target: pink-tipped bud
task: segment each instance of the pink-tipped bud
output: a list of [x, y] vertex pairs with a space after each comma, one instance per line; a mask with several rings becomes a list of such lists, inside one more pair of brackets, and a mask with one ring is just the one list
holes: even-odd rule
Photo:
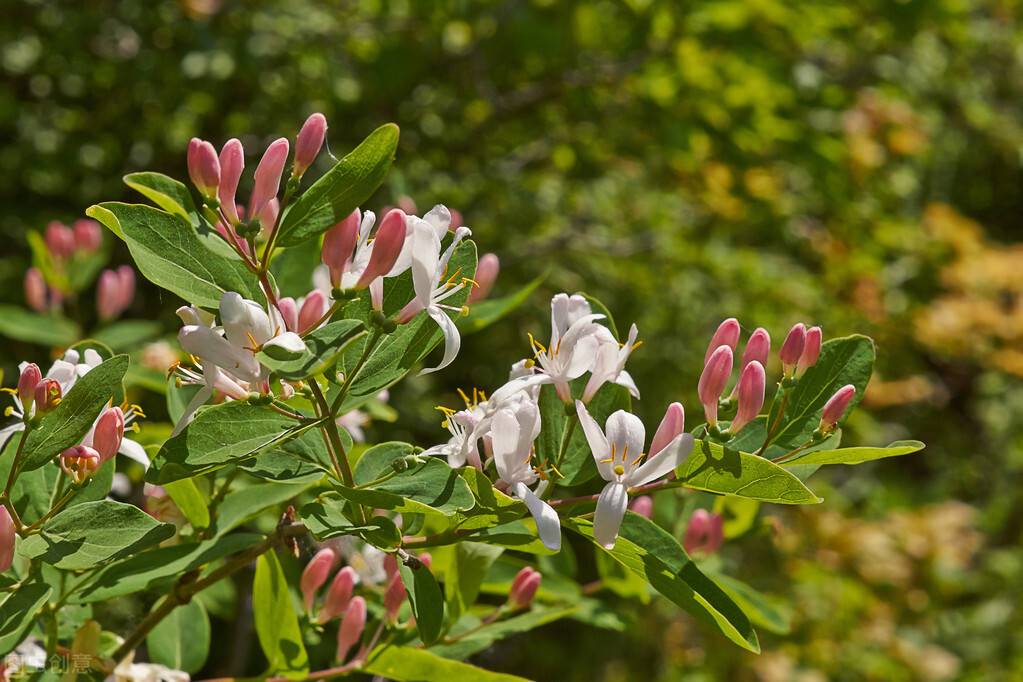
[[493, 287], [499, 273], [499, 259], [494, 253], [486, 253], [479, 260], [474, 278], [476, 285], [472, 290], [468, 299], [468, 304], [471, 305], [479, 301], [486, 299]]
[[239, 218], [236, 203], [237, 188], [244, 168], [244, 149], [239, 139], [231, 138], [223, 147], [219, 157], [221, 169], [221, 179], [218, 189], [219, 203], [224, 214], [232, 224], [238, 224]]
[[450, 219], [449, 230], [452, 232], [456, 231], [458, 227], [460, 227], [464, 225], [462, 213], [455, 209], [449, 208]]
[[61, 466], [76, 484], [81, 484], [93, 475], [99, 468], [102, 463], [101, 457], [96, 450], [91, 447], [83, 445], [76, 445], [63, 451], [60, 456]]
[[398, 572], [398, 565], [396, 556], [393, 554], [388, 554], [384, 556], [383, 565], [386, 577], [389, 579], [393, 578]]
[[80, 219], [75, 221], [72, 227], [76, 248], [81, 251], [89, 253], [96, 251], [100, 246], [102, 242], [102, 228], [96, 221], [89, 219]]
[[317, 590], [326, 582], [335, 561], [335, 554], [333, 550], [326, 548], [319, 551], [309, 562], [303, 571], [300, 580], [300, 587], [306, 611], [311, 611]]
[[432, 564], [432, 555], [426, 552], [422, 552], [417, 557], [420, 563], [427, 568], [430, 568]]
[[737, 433], [746, 425], [755, 419], [759, 414], [764, 404], [766, 385], [766, 374], [763, 366], [759, 361], [753, 360], [743, 369], [738, 384], [738, 402], [737, 413], [730, 426], [731, 433]]
[[328, 303], [326, 295], [320, 290], [313, 290], [305, 297], [299, 313], [298, 322], [298, 329], [299, 333], [304, 333], [313, 329], [328, 310]]
[[15, 542], [16, 530], [13, 520], [5, 506], [0, 506], [0, 573], [6, 572], [12, 566], [15, 550]]
[[651, 457], [660, 452], [680, 434], [684, 432], [685, 420], [685, 414], [683, 406], [677, 402], [673, 402], [668, 407], [651, 441], [649, 452]]
[[352, 648], [360, 642], [365, 628], [367, 613], [366, 601], [361, 597], [356, 597], [351, 600], [338, 632], [337, 649], [338, 660], [343, 662]]
[[533, 600], [542, 580], [542, 574], [531, 567], [527, 566], [520, 570], [514, 578], [510, 589], [508, 599], [508, 605], [513, 609], [523, 609], [529, 607]]
[[58, 221], [51, 221], [46, 227], [44, 239], [48, 249], [55, 258], [62, 259], [70, 258], [74, 254], [76, 247], [74, 234], [71, 228]]
[[270, 231], [276, 223], [280, 212], [280, 201], [275, 196], [268, 201], [254, 218], [258, 220], [259, 224], [263, 231], [263, 237], [268, 239]]
[[38, 312], [44, 312], [48, 309], [47, 296], [47, 286], [44, 278], [40, 270], [34, 267], [30, 267], [26, 272], [24, 280], [24, 287], [26, 302], [29, 307]]
[[285, 297], [278, 300], [278, 308], [283, 320], [285, 326], [288, 331], [297, 332], [299, 328], [299, 321], [297, 304], [294, 298], [290, 297]]
[[345, 566], [337, 573], [332, 581], [323, 604], [318, 615], [318, 622], [325, 623], [345, 613], [352, 599], [355, 584], [358, 576], [351, 566]]
[[285, 138], [279, 138], [269, 145], [261, 159], [254, 173], [254, 186], [248, 208], [249, 215], [256, 218], [268, 202], [277, 196], [280, 186], [280, 181], [289, 152], [289, 141]]
[[648, 495], [643, 495], [634, 498], [629, 505], [629, 510], [648, 519], [651, 519], [653, 515], [653, 498]]
[[393, 623], [397, 622], [397, 615], [406, 597], [406, 592], [400, 574], [396, 572], [391, 577], [388, 583], [384, 596], [383, 603], [385, 611], [385, 617], [388, 622]]
[[92, 446], [99, 454], [102, 462], [106, 462], [115, 456], [121, 446], [125, 425], [123, 411], [117, 406], [105, 409], [97, 421], [94, 432]]
[[393, 267], [403, 247], [406, 233], [406, 214], [399, 209], [392, 209], [384, 217], [373, 241], [372, 250], [368, 264], [357, 283], [355, 288], [363, 288], [378, 277], [386, 275]]
[[732, 370], [733, 358], [732, 349], [727, 345], [720, 345], [709, 357], [698, 383], [698, 393], [705, 412], [707, 423], [713, 426], [717, 421], [718, 401], [727, 384]]
[[34, 399], [37, 414], [44, 414], [55, 408], [60, 402], [62, 398], [62, 392], [61, 385], [55, 379], [49, 378], [43, 378], [37, 385], [35, 389]]
[[37, 365], [33, 363], [28, 363], [21, 371], [18, 384], [18, 396], [23, 408], [23, 413], [28, 414], [34, 401], [36, 388], [42, 380], [42, 376], [41, 371]]
[[763, 328], [757, 328], [751, 335], [745, 347], [741, 361], [741, 367], [743, 368], [751, 362], [756, 361], [766, 367], [770, 353], [771, 341], [769, 333]]
[[713, 554], [719, 549], [723, 541], [723, 517], [719, 514], [711, 513], [703, 509], [697, 509], [690, 518], [686, 528], [683, 544], [685, 551], [690, 554], [697, 552], [708, 554]]
[[811, 367], [817, 363], [820, 355], [822, 343], [822, 331], [820, 327], [815, 326], [806, 330], [804, 346], [802, 353], [798, 361], [796, 375], [801, 376]]
[[733, 352], [738, 343], [740, 332], [740, 325], [736, 318], [729, 318], [721, 322], [711, 339], [705, 354], [705, 366], [709, 361], [711, 356], [717, 348], [723, 345], [729, 347]]
[[328, 230], [324, 238], [321, 257], [323, 262], [328, 268], [332, 286], [336, 287], [340, 285], [341, 277], [348, 267], [354, 252], [358, 239], [361, 220], [361, 212], [356, 208], [351, 214]]
[[221, 165], [215, 149], [211, 143], [197, 138], [191, 138], [187, 148], [187, 163], [189, 175], [193, 184], [205, 198], [212, 198], [216, 196], [220, 181]]
[[835, 428], [839, 420], [843, 417], [856, 394], [856, 388], [852, 384], [848, 384], [839, 389], [828, 400], [823, 408], [820, 426], [820, 431], [827, 432]]
[[112, 319], [118, 315], [121, 311], [122, 296], [120, 291], [121, 281], [116, 271], [112, 270], [103, 270], [98, 281], [96, 305], [99, 316], [104, 321]]
[[791, 328], [782, 345], [779, 353], [785, 375], [788, 376], [795, 367], [799, 360], [804, 350], [806, 338], [806, 329], [804, 323], [798, 323]]
[[300, 177], [312, 165], [322, 146], [327, 130], [327, 121], [322, 113], [313, 113], [304, 123], [296, 138], [295, 150], [294, 171], [295, 176]]

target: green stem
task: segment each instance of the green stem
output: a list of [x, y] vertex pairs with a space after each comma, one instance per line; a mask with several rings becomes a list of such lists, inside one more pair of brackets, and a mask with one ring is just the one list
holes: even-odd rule
[[24, 431], [22, 431], [20, 441], [12, 462], [11, 467], [6, 484], [3, 491], [4, 500], [8, 498], [12, 487], [17, 476], [17, 472], [23, 452], [29, 429], [27, 425]]
[[764, 442], [755, 455], [762, 456], [766, 449], [770, 444], [777, 433], [777, 431], [781, 424], [787, 404], [789, 396], [789, 392], [782, 387], [779, 390], [783, 392], [781, 402], [775, 418], [770, 427]]
[[23, 534], [29, 534], [35, 532], [48, 520], [64, 508], [65, 505], [73, 498], [77, 491], [73, 486], [61, 497], [59, 501], [51, 505], [51, 508], [40, 518], [24, 529]]
[[333, 414], [340, 408], [353, 382], [367, 361], [370, 355], [381, 337], [381, 333], [379, 329], [374, 329], [364, 348], [363, 352], [356, 365], [351, 372], [346, 375], [345, 379], [340, 388], [338, 395], [330, 406], [330, 413]]
[[347, 454], [340, 436], [332, 411], [326, 401], [324, 394], [315, 380], [310, 380], [309, 385], [317, 404], [322, 417], [323, 417], [322, 426], [332, 447], [328, 448], [336, 474], [348, 487], [354, 487], [354, 479], [350, 465], [347, 459]]

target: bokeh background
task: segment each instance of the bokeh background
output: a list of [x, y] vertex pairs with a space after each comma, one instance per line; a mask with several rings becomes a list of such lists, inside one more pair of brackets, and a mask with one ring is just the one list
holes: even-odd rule
[[[929, 444], [917, 455], [821, 473], [813, 480], [824, 506], [767, 512], [717, 558], [724, 570], [775, 596], [792, 627], [786, 635], [761, 632], [764, 654], [748, 656], [666, 604], [623, 604], [629, 627], [617, 632], [565, 621], [519, 638], [488, 652], [480, 663], [545, 680], [998, 680], [1023, 678], [1023, 229], [1023, 24], [1017, 0], [865, 0], [842, 2], [619, 0], [545, 1], [96, 0], [86, 3], [4, 0], [0, 36], [0, 302], [23, 304], [22, 278], [31, 258], [25, 235], [54, 219], [70, 222], [100, 200], [138, 200], [120, 183], [123, 173], [146, 169], [184, 177], [187, 139], [241, 137], [254, 164], [261, 146], [278, 135], [292, 136], [309, 112], [322, 111], [330, 120], [329, 148], [340, 157], [380, 123], [394, 120], [403, 131], [394, 169], [369, 208], [413, 200], [422, 212], [438, 201], [459, 209], [483, 249], [501, 255], [500, 295], [546, 273], [546, 279], [524, 308], [465, 343], [457, 363], [444, 373], [408, 383], [392, 397], [402, 425], [376, 424], [373, 432], [429, 444], [441, 438], [433, 403], [454, 404], [456, 386], [494, 387], [526, 349], [526, 331], [544, 332], [549, 293], [583, 290], [604, 300], [620, 325], [635, 321], [645, 342], [629, 366], [644, 394], [637, 411], [653, 420], [671, 399], [696, 407], [695, 386], [707, 338], [723, 316], [770, 329], [777, 342], [794, 321], [821, 323], [827, 338], [860, 331], [878, 339], [880, 359], [865, 402], [847, 429], [846, 443], [880, 444], [910, 436]], [[127, 316], [158, 321], [172, 340], [178, 301], [143, 284]], [[0, 361], [9, 374], [19, 359], [45, 360], [51, 349], [24, 340], [3, 342]], [[70, 307], [88, 329], [95, 320], [91, 304]], [[129, 262], [123, 247], [114, 247], [113, 262]]]

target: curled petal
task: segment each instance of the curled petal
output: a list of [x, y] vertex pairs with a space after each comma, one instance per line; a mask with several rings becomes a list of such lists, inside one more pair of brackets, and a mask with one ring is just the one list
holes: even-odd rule
[[440, 363], [435, 367], [422, 370], [419, 375], [431, 373], [444, 368], [454, 361], [460, 348], [460, 334], [454, 321], [440, 308], [436, 306], [431, 306], [426, 309], [427, 313], [439, 326], [444, 336], [444, 354]]
[[603, 489], [598, 498], [593, 525], [594, 538], [606, 549], [613, 549], [628, 503], [627, 489], [623, 483], [609, 482]]
[[517, 483], [514, 488], [515, 493], [526, 505], [535, 521], [539, 537], [546, 548], [556, 552], [561, 549], [561, 533], [560, 520], [556, 511], [532, 492], [528, 487], [521, 483]]

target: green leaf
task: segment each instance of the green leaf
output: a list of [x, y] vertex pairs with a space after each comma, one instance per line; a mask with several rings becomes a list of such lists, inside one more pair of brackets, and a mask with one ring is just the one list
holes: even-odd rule
[[282, 218], [278, 233], [277, 243], [282, 247], [293, 246], [319, 235], [347, 216], [369, 198], [383, 181], [393, 160], [399, 137], [399, 128], [393, 124], [385, 124], [374, 131], [354, 150], [347, 155], [299, 196]]
[[298, 422], [277, 412], [267, 405], [253, 405], [246, 401], [233, 401], [203, 408], [182, 432], [165, 442], [154, 459], [146, 476], [147, 482], [162, 484], [210, 472], [227, 464], [248, 458], [270, 448], [281, 449], [309, 462], [319, 462], [318, 451], [325, 447], [311, 425], [298, 426]]
[[171, 482], [164, 485], [165, 490], [194, 529], [206, 529], [210, 523], [209, 504], [192, 479], [183, 479], [178, 481]]
[[375, 649], [370, 653], [362, 670], [370, 674], [398, 682], [452, 682], [470, 679], [474, 682], [526, 682], [525, 678], [507, 674], [493, 672], [461, 662], [443, 658], [425, 650], [409, 647], [387, 645]]
[[19, 547], [19, 554], [32, 559], [38, 558], [58, 568], [73, 570], [91, 568], [100, 563], [134, 553], [171, 537], [176, 533], [173, 525], [160, 523], [137, 507], [109, 500], [81, 504], [58, 513], [43, 525], [40, 533], [26, 537]]
[[135, 190], [152, 201], [160, 208], [167, 212], [178, 215], [191, 224], [198, 225], [197, 211], [188, 188], [182, 183], [168, 176], [154, 172], [138, 172], [125, 175], [123, 180], [127, 186]]
[[482, 583], [494, 561], [504, 552], [503, 548], [474, 542], [464, 541], [456, 544], [453, 549], [451, 559], [444, 575], [445, 596], [451, 621], [456, 621], [474, 604], [479, 594]]
[[159, 322], [142, 320], [126, 320], [111, 324], [94, 332], [93, 336], [95, 340], [104, 344], [117, 351], [126, 352], [137, 350], [140, 345], [160, 335], [164, 328]]
[[218, 535], [222, 535], [255, 517], [266, 510], [283, 504], [292, 500], [313, 485], [309, 480], [299, 482], [268, 482], [255, 484], [230, 492], [224, 499], [220, 506], [214, 523]]
[[51, 586], [38, 582], [35, 582], [22, 586], [0, 603], [0, 657], [10, 652], [23, 640], [29, 629], [35, 621], [36, 614], [42, 608], [50, 594]]
[[783, 635], [789, 633], [791, 629], [791, 617], [788, 610], [777, 604], [777, 600], [764, 595], [745, 583], [726, 575], [714, 572], [707, 573], [742, 609], [755, 625], [775, 634]]
[[785, 467], [807, 465], [843, 464], [852, 465], [884, 458], [909, 454], [922, 450], [925, 446], [923, 442], [912, 440], [896, 441], [884, 447], [855, 447], [816, 451], [795, 457], [779, 464]]
[[[57, 462], [52, 462], [36, 469], [19, 474], [13, 488], [11, 497], [24, 522], [30, 522], [42, 517], [49, 511], [54, 490], [63, 473]], [[67, 503], [68, 507], [86, 502], [102, 500], [109, 494], [116, 468], [116, 462], [112, 460], [107, 462], [79, 488]]]
[[759, 645], [757, 636], [748, 618], [737, 604], [717, 585], [698, 569], [675, 538], [648, 519], [627, 511], [614, 548], [606, 551], [594, 538], [591, 521], [575, 518], [562, 520], [563, 525], [588, 539], [602, 551], [606, 552], [624, 566], [649, 582], [655, 589], [674, 603], [703, 621], [715, 626], [729, 639], [744, 649], [758, 653]]
[[90, 429], [97, 417], [113, 396], [122, 391], [121, 383], [128, 366], [128, 356], [119, 355], [96, 366], [76, 382], [53, 411], [45, 415], [27, 435], [21, 471], [28, 471], [42, 466], [66, 448], [77, 445]]
[[413, 568], [404, 563], [399, 563], [399, 570], [410, 604], [421, 640], [428, 645], [437, 640], [443, 627], [444, 617], [444, 597], [439, 585], [426, 564], [416, 561]]
[[38, 314], [13, 305], [0, 305], [0, 334], [12, 339], [45, 346], [68, 347], [80, 337], [81, 331], [74, 322], [59, 316]]
[[451, 636], [458, 636], [463, 630], [474, 627], [479, 628], [470, 634], [460, 637], [456, 642], [430, 647], [430, 651], [446, 658], [462, 660], [488, 649], [495, 643], [573, 615], [579, 610], [577, 606], [563, 607], [533, 606], [530, 611], [481, 627], [477, 618], [465, 618], [459, 627], [452, 631]]
[[209, 654], [210, 638], [211, 634], [209, 618], [201, 602], [194, 600], [177, 607], [153, 628], [145, 640], [149, 656], [152, 661], [170, 668], [194, 674], [202, 668]]
[[211, 249], [193, 226], [185, 222], [178, 216], [148, 206], [110, 202], [90, 207], [85, 213], [101, 222], [125, 241], [140, 272], [154, 284], [174, 293], [193, 304], [209, 308], [217, 308], [223, 293], [231, 291], [239, 293], [245, 298], [260, 302], [264, 300], [255, 277], [247, 268], [240, 258], [231, 256], [225, 249]]
[[472, 305], [468, 317], [459, 320], [458, 325], [464, 334], [470, 334], [480, 331], [498, 321], [522, 305], [547, 277], [546, 273], [537, 277], [514, 293], [503, 297], [483, 300]]
[[676, 470], [677, 479], [686, 487], [720, 494], [729, 495], [782, 504], [815, 504], [822, 501], [793, 474], [767, 459], [729, 448], [708, 440], [696, 440], [690, 455]]
[[307, 348], [304, 352], [288, 358], [273, 358], [265, 349], [256, 356], [260, 362], [282, 378], [300, 380], [321, 374], [331, 366], [351, 342], [365, 334], [365, 327], [360, 321], [347, 319], [331, 322], [303, 337]]
[[262, 649], [268, 661], [270, 672], [280, 672], [293, 679], [303, 679], [309, 668], [309, 664], [291, 595], [281, 566], [274, 551], [261, 554], [257, 560], [252, 594], [259, 596], [253, 602], [255, 629]]
[[346, 535], [356, 535], [384, 550], [397, 548], [401, 543], [401, 533], [392, 520], [382, 516], [375, 516], [363, 524], [355, 524], [344, 515], [344, 500], [336, 493], [327, 493], [301, 507], [299, 514], [311, 533], [317, 540], [322, 541]]

